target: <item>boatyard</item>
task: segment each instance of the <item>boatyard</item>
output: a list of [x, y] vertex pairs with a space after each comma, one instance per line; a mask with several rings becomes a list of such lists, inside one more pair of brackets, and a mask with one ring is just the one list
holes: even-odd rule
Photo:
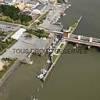
[[[34, 0], [34, 2], [29, 0], [20, 2], [20, 0], [14, 0], [10, 2], [6, 0], [6, 5], [10, 5], [18, 7], [22, 12], [22, 13], [32, 17], [32, 21], [26, 25], [18, 23], [7, 22], [1, 21], [0, 28], [3, 34], [7, 34], [2, 40], [3, 43], [10, 38], [14, 40], [14, 43], [7, 47], [4, 52], [0, 56], [0, 77], [1, 75], [0, 84], [0, 100], [61, 100], [62, 98], [71, 100], [75, 99], [76, 100], [81, 100], [82, 98], [86, 100], [98, 100], [99, 96], [97, 94], [98, 89], [99, 85], [99, 73], [100, 67], [99, 69], [100, 62], [99, 64], [100, 39], [91, 34], [88, 36], [84, 34], [81, 34], [80, 27], [85, 23], [84, 19], [85, 19], [84, 15], [78, 10], [82, 10], [82, 8], [77, 10], [77, 5], [75, 9], [79, 14], [76, 19], [73, 16], [71, 4], [76, 2], [70, 2], [66, 0], [62, 3], [59, 3], [55, 0], [37, 0], [39, 1]], [[9, 66], [5, 68], [5, 62]], [[70, 50], [75, 50], [78, 52], [73, 52]], [[60, 21], [64, 19], [64, 23]], [[69, 26], [69, 18], [71, 22]], [[2, 69], [7, 69], [6, 72]], [[81, 50], [84, 50], [83, 54]]]

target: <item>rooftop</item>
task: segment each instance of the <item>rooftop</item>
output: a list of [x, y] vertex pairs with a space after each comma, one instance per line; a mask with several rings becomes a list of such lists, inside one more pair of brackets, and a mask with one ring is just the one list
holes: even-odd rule
[[15, 34], [10, 37], [13, 38], [13, 39], [18, 40], [22, 34], [27, 30], [23, 28], [21, 28], [16, 32], [15, 33]]

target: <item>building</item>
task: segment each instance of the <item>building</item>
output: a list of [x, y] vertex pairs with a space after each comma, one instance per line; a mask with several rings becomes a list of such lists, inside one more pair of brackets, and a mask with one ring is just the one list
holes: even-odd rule
[[0, 63], [0, 70], [1, 72], [4, 68], [2, 67], [5, 65], [1, 60]]
[[37, 14], [41, 15], [41, 11], [37, 9], [34, 9], [32, 12], [32, 14]]
[[4, 2], [4, 0], [0, 0], [0, 3]]
[[18, 40], [22, 34], [27, 30], [23, 28], [21, 28], [16, 32], [15, 33], [15, 34], [10, 37], [13, 38], [13, 39]]
[[21, 10], [24, 10], [25, 6], [25, 3], [21, 2], [23, 3], [21, 3], [15, 6], [17, 7]]

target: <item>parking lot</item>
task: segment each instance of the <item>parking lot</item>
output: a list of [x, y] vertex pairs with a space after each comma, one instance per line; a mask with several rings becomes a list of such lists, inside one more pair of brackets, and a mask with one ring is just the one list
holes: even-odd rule
[[0, 30], [6, 32], [13, 32], [19, 29], [21, 27], [17, 25], [4, 22], [0, 22]]

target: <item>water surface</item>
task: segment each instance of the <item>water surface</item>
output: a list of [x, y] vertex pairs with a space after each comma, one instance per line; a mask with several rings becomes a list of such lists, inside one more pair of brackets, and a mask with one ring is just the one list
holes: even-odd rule
[[[36, 64], [31, 66], [27, 65], [23, 65], [17, 70], [14, 73], [7, 81], [4, 85], [4, 86], [1, 93], [0, 91], [0, 100], [31, 100], [31, 96], [33, 95], [37, 96], [40, 100], [100, 100], [100, 74], [100, 51], [94, 48], [89, 50], [86, 54], [63, 54], [62, 56], [56, 65], [54, 69], [48, 78], [43, 88], [41, 88], [41, 84], [39, 80], [37, 80], [35, 76], [40, 69], [44, 62], [45, 62], [44, 59], [39, 58], [35, 57], [34, 60], [35, 61], [39, 60]], [[98, 0], [71, 0], [72, 6], [69, 10], [65, 11], [67, 15], [63, 18], [60, 20], [62, 20], [65, 27], [67, 27], [75, 22], [75, 20], [81, 16], [83, 16], [83, 18], [78, 28], [75, 32], [75, 34], [80, 34], [88, 36], [92, 36], [100, 38], [100, 19], [99, 21], [100, 16], [99, 12], [100, 6], [100, 1]]]

